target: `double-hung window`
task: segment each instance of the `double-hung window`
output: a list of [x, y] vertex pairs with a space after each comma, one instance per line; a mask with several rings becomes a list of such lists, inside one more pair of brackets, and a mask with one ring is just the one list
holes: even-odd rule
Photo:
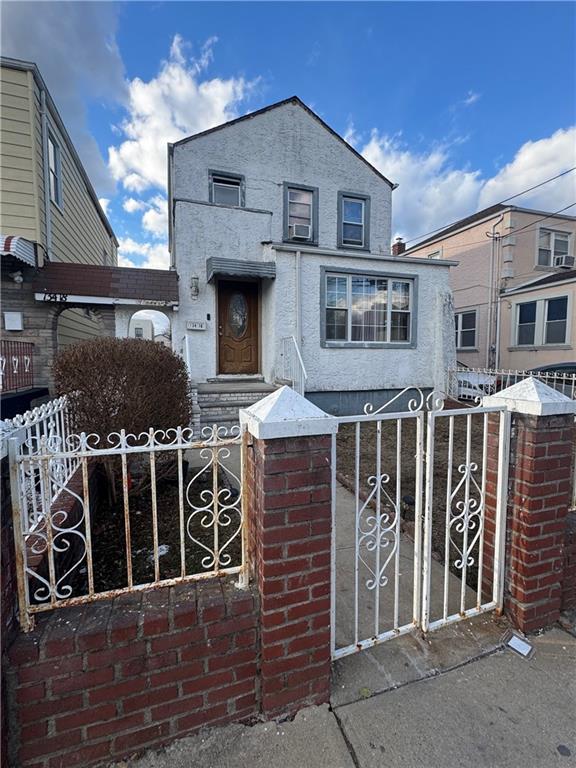
[[519, 346], [540, 346], [562, 344], [567, 343], [568, 329], [568, 297], [565, 296], [520, 303], [516, 307], [516, 324], [515, 343]]
[[338, 247], [369, 249], [369, 221], [370, 199], [366, 196], [339, 193], [338, 200]]
[[285, 184], [284, 189], [284, 240], [289, 241], [317, 243], [318, 235], [318, 188], [307, 187]]
[[567, 258], [570, 256], [570, 234], [566, 232], [560, 232], [547, 229], [540, 229], [539, 236], [537, 263], [540, 266], [554, 267], [559, 266], [565, 266]]
[[62, 205], [62, 190], [61, 167], [61, 160], [60, 147], [50, 133], [48, 139], [48, 151], [49, 179], [50, 199], [61, 207]]
[[456, 345], [456, 349], [472, 349], [476, 348], [476, 309], [470, 311], [455, 313], [455, 323]]
[[325, 334], [326, 342], [375, 343], [411, 343], [413, 281], [397, 279], [390, 277], [376, 277], [351, 274], [329, 274], [325, 275]]
[[210, 202], [218, 204], [236, 207], [244, 207], [244, 181], [242, 176], [220, 172], [210, 171]]

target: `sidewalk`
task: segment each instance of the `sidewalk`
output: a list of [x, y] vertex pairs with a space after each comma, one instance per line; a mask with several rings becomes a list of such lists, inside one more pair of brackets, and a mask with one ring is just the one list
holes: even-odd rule
[[326, 706], [303, 710], [292, 722], [259, 724], [254, 726], [233, 725], [181, 740], [163, 751], [121, 764], [135, 768], [301, 768], [517, 768], [576, 767], [576, 638], [560, 629], [554, 629], [532, 640], [536, 653], [527, 661], [506, 650], [498, 650], [431, 677], [409, 681], [397, 688], [373, 695], [361, 689], [358, 700], [338, 705], [334, 696], [334, 710]]

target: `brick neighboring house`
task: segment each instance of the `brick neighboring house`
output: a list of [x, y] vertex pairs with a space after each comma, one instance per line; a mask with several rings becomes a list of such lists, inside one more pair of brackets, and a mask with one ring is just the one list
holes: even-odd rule
[[498, 204], [459, 221], [412, 247], [401, 251], [406, 255], [435, 259], [457, 260], [459, 265], [450, 269], [450, 281], [454, 293], [456, 349], [458, 360], [471, 367], [491, 367], [521, 370], [547, 365], [576, 361], [576, 276], [575, 261], [576, 217]]

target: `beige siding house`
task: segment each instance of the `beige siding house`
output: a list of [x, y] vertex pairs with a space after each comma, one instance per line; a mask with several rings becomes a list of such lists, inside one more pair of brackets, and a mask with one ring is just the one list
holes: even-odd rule
[[524, 370], [536, 367], [576, 361], [576, 277], [575, 260], [576, 218], [572, 217], [499, 204], [461, 220], [402, 253], [412, 256], [456, 260], [459, 264], [449, 271], [455, 306], [455, 333], [458, 360], [467, 366]]
[[[26, 349], [15, 342], [34, 344], [35, 382], [45, 387], [49, 378], [47, 348], [53, 346], [65, 346], [103, 333], [103, 323], [92, 311], [76, 307], [51, 309], [54, 323], [46, 323], [47, 307], [35, 302], [31, 287], [35, 272], [47, 263], [64, 262], [114, 266], [117, 262], [117, 240], [60, 116], [37, 67], [33, 63], [0, 58], [0, 246], [2, 273], [2, 340], [5, 350]], [[4, 366], [9, 359], [3, 354]]]

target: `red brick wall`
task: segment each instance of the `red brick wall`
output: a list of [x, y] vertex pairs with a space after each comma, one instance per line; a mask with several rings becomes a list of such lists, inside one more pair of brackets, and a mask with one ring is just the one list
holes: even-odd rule
[[267, 441], [246, 437], [250, 443], [247, 452], [247, 470], [250, 547], [260, 599], [260, 616], [262, 632], [261, 684], [263, 713], [267, 716], [291, 713], [306, 705], [326, 702], [329, 696], [330, 660], [330, 556], [331, 532], [330, 437], [285, 438]]
[[86, 766], [123, 757], [143, 748], [158, 746], [207, 724], [211, 725], [247, 719], [258, 712], [257, 677], [259, 642], [254, 595], [238, 589], [230, 582], [217, 580], [120, 596], [113, 600], [57, 610], [41, 615], [33, 632], [20, 635], [9, 650], [8, 686], [11, 716], [12, 765], [39, 768]]
[[[504, 609], [516, 626], [526, 632], [546, 627], [558, 620], [565, 580], [569, 573], [564, 566], [571, 487], [572, 450], [576, 435], [573, 416], [549, 416], [539, 417], [513, 414], [513, 422], [509, 474], [506, 547], [505, 592]], [[493, 561], [494, 524], [497, 472], [497, 418], [491, 415], [488, 447], [487, 506], [485, 545], [485, 562], [490, 573]], [[490, 578], [484, 578], [484, 589], [490, 588]]]
[[572, 510], [569, 514], [567, 519], [563, 569], [564, 573], [562, 588], [562, 610], [576, 609], [576, 510]]

